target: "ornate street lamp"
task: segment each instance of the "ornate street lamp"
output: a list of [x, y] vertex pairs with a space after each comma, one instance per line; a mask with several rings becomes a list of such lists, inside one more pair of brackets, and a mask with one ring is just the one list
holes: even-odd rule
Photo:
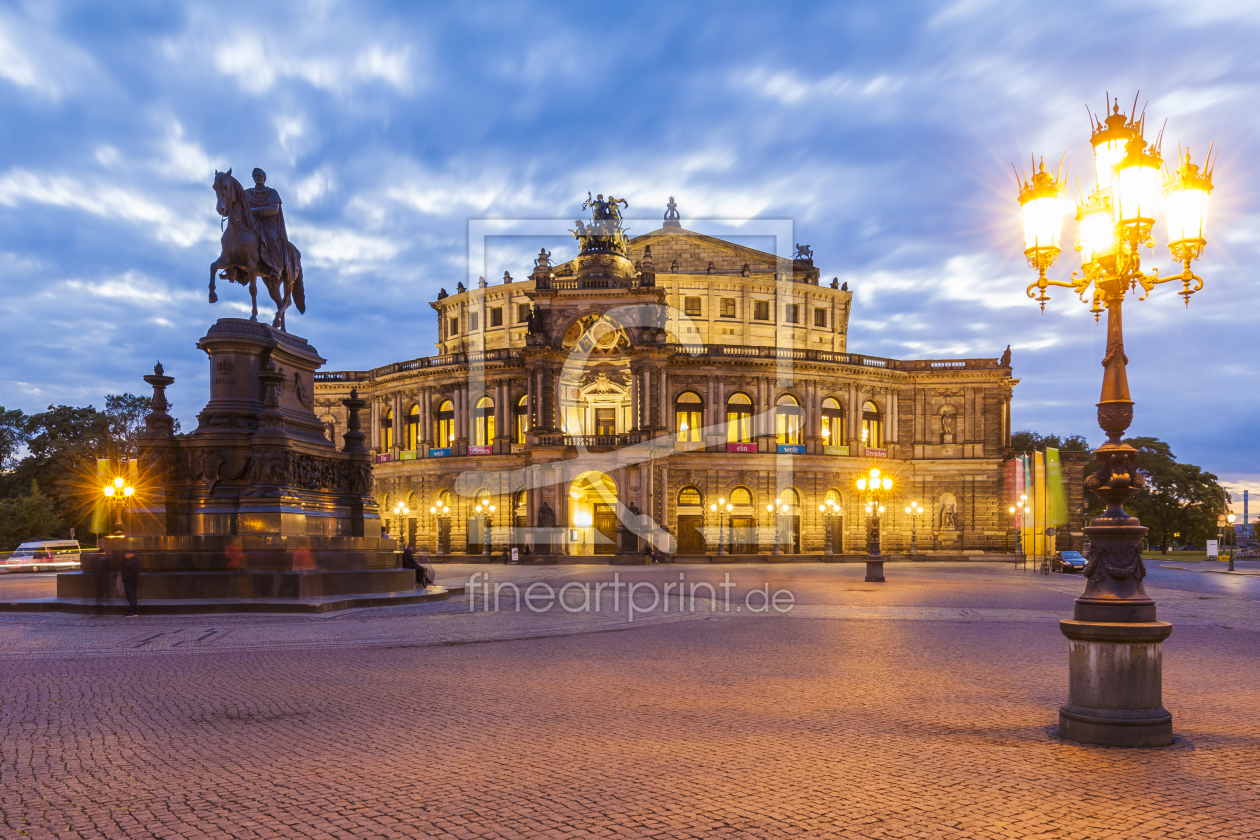
[[833, 518], [840, 515], [841, 511], [837, 502], [833, 499], [827, 499], [824, 503], [819, 505], [819, 511], [823, 515], [825, 531], [825, 556], [834, 556], [833, 545], [832, 529], [831, 525]]
[[905, 512], [910, 516], [912, 524], [911, 556], [917, 556], [917, 519], [924, 513], [924, 509], [918, 502], [912, 502], [905, 508]]
[[727, 554], [726, 545], [724, 538], [724, 520], [733, 510], [733, 504], [729, 503], [723, 498], [719, 498], [718, 502], [710, 505], [710, 511], [717, 514], [719, 523], [718, 546], [717, 554], [720, 556]]
[[787, 511], [790, 506], [784, 503], [780, 498], [776, 498], [772, 503], [767, 504], [767, 510], [772, 518], [772, 524], [774, 540], [772, 555], [782, 555], [780, 528], [780, 517]]
[[483, 557], [489, 557], [491, 553], [492, 531], [492, 516], [496, 509], [494, 505], [490, 503], [489, 499], [484, 499], [473, 508], [477, 514], [483, 518], [484, 524], [483, 544], [481, 553]]
[[108, 504], [115, 509], [116, 519], [114, 536], [125, 536], [122, 514], [124, 509], [134, 494], [135, 488], [128, 483], [121, 477], [116, 477], [110, 484], [106, 484], [103, 488], [103, 494], [106, 498]]
[[409, 508], [401, 502], [398, 502], [392, 510], [398, 523], [399, 542], [402, 543], [405, 535], [404, 519], [410, 512]]
[[1234, 564], [1233, 528], [1237, 517], [1233, 512], [1227, 514], [1226, 519], [1230, 534], [1230, 543], [1229, 562], [1228, 571], [1235, 571]]
[[1022, 564], [1024, 556], [1022, 534], [1022, 517], [1026, 514], [1031, 513], [1031, 509], [1027, 503], [1027, 494], [1021, 494], [1018, 504], [1008, 508], [1008, 512], [1012, 518], [1012, 528], [1016, 536], [1015, 562]]
[[885, 476], [881, 477], [879, 468], [872, 468], [868, 476], [857, 479], [856, 485], [859, 492], [864, 493], [865, 511], [870, 521], [868, 528], [868, 557], [866, 561], [866, 572], [865, 581], [870, 582], [884, 582], [883, 560], [880, 547], [880, 516], [885, 510], [883, 503], [886, 494], [891, 492], [893, 485], [892, 478]]
[[[1136, 469], [1136, 451], [1121, 439], [1133, 419], [1133, 404], [1128, 389], [1120, 307], [1131, 290], [1143, 301], [1157, 284], [1181, 280], [1187, 307], [1191, 295], [1203, 288], [1203, 281], [1189, 267], [1203, 252], [1207, 204], [1212, 185], [1211, 149], [1202, 170], [1179, 152], [1177, 169], [1161, 176], [1160, 142], [1148, 145], [1143, 136], [1146, 117], [1133, 114], [1121, 114], [1118, 104], [1103, 122], [1094, 122], [1091, 140], [1095, 153], [1096, 188], [1078, 202], [1081, 266], [1069, 282], [1049, 280], [1045, 273], [1059, 255], [1065, 192], [1060, 172], [1052, 175], [1043, 168], [1019, 184], [1027, 260], [1039, 276], [1026, 290], [1044, 309], [1049, 285], [1071, 288], [1084, 301], [1088, 292], [1096, 320], [1105, 308], [1108, 319], [1103, 383], [1096, 416], [1108, 439], [1094, 454], [1101, 470], [1086, 479], [1086, 486], [1106, 503], [1108, 508], [1085, 529], [1091, 548], [1084, 592], [1076, 599], [1073, 619], [1061, 622], [1062, 631], [1071, 641], [1069, 702], [1060, 709], [1060, 736], [1080, 742], [1126, 746], [1153, 746], [1172, 744], [1171, 714], [1161, 706], [1162, 642], [1172, 632], [1170, 623], [1156, 621], [1156, 604], [1144, 591], [1141, 543], [1147, 531], [1122, 505], [1142, 488], [1145, 480]], [[1169, 251], [1183, 271], [1162, 277], [1156, 271], [1142, 272], [1140, 248], [1151, 246], [1156, 213], [1161, 204], [1167, 213]]]
[[430, 513], [435, 525], [435, 556], [443, 556], [442, 537], [443, 525], [449, 521], [449, 517], [450, 509], [439, 500], [430, 508]]

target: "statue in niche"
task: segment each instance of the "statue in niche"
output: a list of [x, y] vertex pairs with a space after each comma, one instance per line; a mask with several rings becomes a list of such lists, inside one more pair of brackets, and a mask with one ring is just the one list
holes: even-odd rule
[[955, 441], [955, 428], [956, 416], [954, 411], [951, 406], [947, 406], [942, 409], [940, 416], [942, 431], [941, 440], [942, 444], [953, 444]]

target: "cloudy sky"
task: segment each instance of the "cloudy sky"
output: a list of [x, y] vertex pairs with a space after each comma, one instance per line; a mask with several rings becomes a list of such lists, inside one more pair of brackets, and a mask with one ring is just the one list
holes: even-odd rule
[[[216, 167], [243, 175], [261, 165], [283, 197], [289, 233], [304, 255], [308, 313], [288, 322], [339, 369], [361, 369], [433, 353], [435, 326], [428, 300], [467, 276], [527, 275], [530, 264], [513, 248], [492, 249], [486, 266], [467, 265], [470, 219], [574, 219], [588, 190], [627, 196], [631, 216], [658, 219], [673, 194], [685, 218], [789, 219], [826, 277], [838, 276], [856, 291], [850, 350], [900, 358], [995, 356], [1010, 343], [1018, 378], [1015, 427], [1100, 438], [1092, 413], [1100, 382], [1103, 333], [1083, 304], [1061, 289], [1044, 314], [1023, 293], [1033, 276], [1023, 260], [1011, 162], [1066, 153], [1071, 180], [1093, 181], [1086, 108], [1102, 113], [1107, 90], [1129, 105], [1139, 90], [1151, 125], [1167, 123], [1165, 149], [1187, 143], [1199, 158], [1213, 140], [1220, 152], [1207, 252], [1195, 268], [1208, 282], [1186, 312], [1171, 283], [1125, 311], [1136, 420], [1131, 432], [1167, 439], [1179, 457], [1223, 475], [1232, 487], [1260, 490], [1257, 430], [1255, 262], [1260, 241], [1257, 151], [1260, 7], [1253, 2], [1016, 2], [783, 4], [511, 3], [488, 5], [349, 2], [273, 3], [40, 3], [0, 3], [0, 404], [35, 412], [51, 403], [102, 404], [105, 392], [143, 391], [142, 377], [158, 358], [178, 380], [170, 393], [187, 428], [207, 394], [207, 364], [193, 344], [213, 319], [248, 314], [248, 295], [222, 283], [218, 305], [207, 304], [206, 288], [221, 233], [210, 186]], [[1171, 270], [1162, 237], [1152, 263]], [[1053, 272], [1066, 280], [1074, 251]]]

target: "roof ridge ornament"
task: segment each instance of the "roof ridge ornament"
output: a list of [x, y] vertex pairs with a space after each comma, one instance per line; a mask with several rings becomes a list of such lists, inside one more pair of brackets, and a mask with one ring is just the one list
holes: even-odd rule
[[681, 228], [680, 217], [675, 200], [674, 196], [670, 196], [664, 218], [665, 222], [664, 227], [676, 227]]

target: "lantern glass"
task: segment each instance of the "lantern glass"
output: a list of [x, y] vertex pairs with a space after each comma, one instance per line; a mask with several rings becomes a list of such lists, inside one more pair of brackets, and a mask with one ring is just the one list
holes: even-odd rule
[[1142, 220], [1153, 221], [1157, 209], [1160, 204], [1163, 192], [1158, 161], [1141, 149], [1142, 140], [1138, 139], [1130, 142], [1129, 152], [1116, 168], [1111, 180], [1111, 197], [1114, 221], [1118, 224], [1132, 224]]
[[1023, 203], [1022, 208], [1024, 235], [1026, 249], [1059, 248], [1063, 226], [1064, 206], [1063, 197], [1054, 193], [1033, 198]]
[[1124, 137], [1116, 137], [1116, 138], [1098, 143], [1094, 146], [1096, 173], [1096, 182], [1099, 188], [1105, 189], [1111, 182], [1111, 178], [1118, 163], [1124, 158], [1126, 152], [1125, 145], [1128, 139]]
[[859, 478], [857, 481], [857, 488], [860, 490], [865, 490], [867, 485], [867, 480], [864, 478]]
[[1115, 244], [1115, 221], [1105, 196], [1101, 193], [1095, 193], [1078, 211], [1077, 218], [1079, 222], [1080, 248], [1082, 264], [1089, 264], [1098, 257], [1108, 255], [1114, 252]]
[[1189, 240], [1205, 240], [1205, 232], [1210, 184], [1203, 179], [1191, 177], [1181, 177], [1170, 183], [1167, 190], [1166, 203], [1169, 243], [1172, 244]]

